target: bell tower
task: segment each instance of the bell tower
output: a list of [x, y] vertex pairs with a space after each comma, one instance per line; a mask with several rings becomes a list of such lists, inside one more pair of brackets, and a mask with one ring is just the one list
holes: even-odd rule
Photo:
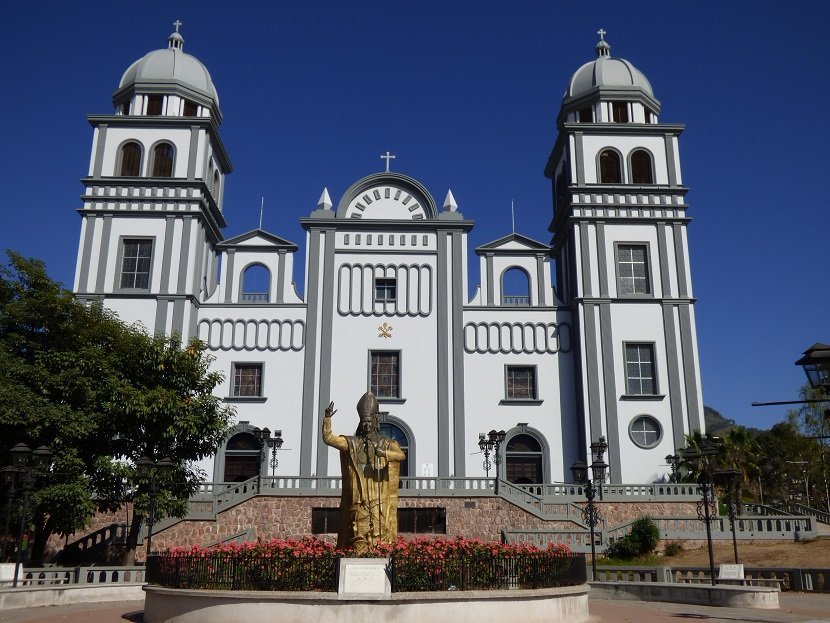
[[574, 336], [578, 341], [576, 366], [578, 423], [585, 450], [602, 435], [609, 441], [610, 482], [650, 482], [659, 476], [656, 466], [664, 462], [662, 458], [684, 444], [684, 434], [704, 429], [693, 298], [690, 276], [685, 195], [679, 160], [678, 140], [684, 126], [659, 122], [661, 107], [646, 76], [626, 60], [611, 56], [611, 48], [600, 29], [595, 59], [579, 68], [569, 82], [557, 120], [558, 137], [545, 170], [553, 187], [552, 254], [556, 258], [558, 292], [573, 314]]
[[177, 21], [166, 48], [154, 50], [132, 64], [124, 73], [113, 97], [114, 112], [106, 115], [90, 115], [88, 119], [94, 130], [88, 175], [82, 181], [84, 185], [81, 232], [74, 290], [80, 300], [100, 300], [127, 322], [154, 319], [148, 331], [167, 334], [179, 333], [185, 341], [195, 335], [198, 306], [216, 290], [216, 244], [223, 239], [224, 220], [222, 202], [225, 178], [233, 169], [219, 134], [221, 118], [218, 95], [207, 69], [198, 59], [184, 52], [184, 41]]

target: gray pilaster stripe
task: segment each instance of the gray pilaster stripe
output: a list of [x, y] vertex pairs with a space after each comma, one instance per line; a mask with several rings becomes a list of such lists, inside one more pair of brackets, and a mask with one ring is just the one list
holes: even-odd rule
[[188, 163], [187, 178], [189, 182], [195, 180], [199, 135], [199, 127], [194, 125], [191, 129], [190, 142], [188, 158]]
[[95, 293], [103, 293], [105, 289], [104, 283], [107, 265], [107, 258], [111, 256], [110, 248], [110, 244], [112, 221], [112, 216], [108, 215], [104, 217], [101, 239], [98, 256], [98, 263]]
[[494, 269], [493, 256], [489, 254], [485, 256], [487, 275], [487, 305], [491, 306], [495, 304], [494, 299]]
[[438, 415], [437, 429], [438, 441], [438, 477], [449, 477], [449, 432], [450, 428], [449, 415], [449, 395], [448, 386], [450, 381], [448, 359], [449, 355], [448, 296], [447, 272], [448, 268], [447, 233], [440, 231], [437, 234], [437, 248], [438, 254], [436, 279], [437, 283], [437, 299], [436, 303], [437, 323], [437, 379], [438, 401], [437, 407]]
[[278, 268], [276, 302], [279, 303], [284, 303], [285, 271], [286, 273], [286, 251], [280, 250], [278, 253]]
[[606, 259], [605, 222], [596, 222], [597, 251], [598, 279], [599, 283], [600, 297], [609, 297], [608, 284], [608, 273], [609, 265]]
[[199, 309], [198, 305], [191, 301], [189, 302], [191, 309], [188, 325], [188, 332], [185, 343], [191, 340], [198, 338], [198, 331]]
[[584, 185], [585, 183], [584, 158], [583, 135], [580, 131], [579, 132], [574, 133], [574, 156], [576, 164], [576, 183], [579, 185]]
[[91, 260], [93, 241], [95, 226], [97, 220], [95, 216], [84, 216], [85, 225], [81, 264], [79, 271], [78, 288], [78, 293], [85, 293], [89, 292], [89, 272]]
[[686, 276], [686, 257], [683, 244], [682, 230], [683, 225], [679, 223], [673, 224], [673, 237], [674, 241], [676, 265], [678, 285], [678, 296], [681, 298], [690, 298], [689, 288]]
[[169, 302], [167, 299], [158, 299], [154, 327], [154, 334], [158, 335], [162, 335], [165, 333], [167, 318]]
[[675, 163], [674, 134], [666, 134], [664, 141], [666, 154], [668, 181], [671, 186], [676, 186], [678, 183], [678, 178]]
[[622, 483], [622, 465], [619, 448], [621, 448], [617, 405], [617, 395], [615, 379], [615, 367], [610, 303], [601, 303], [599, 307], [600, 313], [600, 324], [605, 405], [607, 442], [609, 446], [610, 482], [617, 483]]
[[181, 245], [178, 272], [177, 286], [176, 291], [180, 294], [186, 293], [186, 280], [190, 251], [190, 236], [193, 218], [187, 215], [183, 220]]
[[590, 248], [588, 240], [588, 224], [582, 223], [577, 225], [579, 230], [580, 242], [580, 253], [582, 276], [582, 292], [576, 296], [589, 297], [593, 296], [590, 275]]
[[544, 260], [543, 256], [537, 256], [537, 278], [538, 300], [538, 305], [542, 306], [546, 305], [546, 284], [544, 268]]
[[[318, 337], [318, 317], [321, 311], [318, 290], [320, 275], [319, 251], [320, 247], [320, 232], [312, 229], [309, 233], [308, 246], [308, 285], [306, 293], [307, 310], [306, 327], [306, 338], [304, 356], [304, 370], [302, 404], [302, 414], [300, 439], [300, 476], [310, 476], [312, 472], [312, 448], [314, 436], [316, 432], [314, 424], [316, 403], [314, 399], [315, 371], [319, 369], [316, 360], [316, 345]], [[327, 452], [327, 447], [322, 447], [318, 452]]]
[[453, 363], [453, 407], [454, 471], [455, 477], [462, 477], [466, 475], [465, 430], [464, 369], [463, 315], [464, 298], [462, 260], [462, 232], [453, 232], [452, 237], [452, 349]]
[[[98, 126], [98, 134], [95, 149], [95, 158], [93, 166], [93, 173], [92, 177], [96, 179], [100, 179], [102, 175], [102, 168], [104, 153], [104, 147], [105, 145], [108, 126], [107, 124], [102, 124]], [[116, 167], [119, 165], [116, 161]]]
[[664, 223], [656, 223], [659, 261], [661, 276], [661, 282], [662, 298], [672, 298], [670, 286], [669, 271], [669, 260], [667, 252], [666, 227]]
[[675, 330], [674, 313], [674, 305], [663, 303], [662, 308], [665, 342], [667, 365], [668, 391], [670, 404], [672, 427], [672, 438], [675, 450], [685, 446], [684, 413], [681, 399], [680, 372], [680, 365], [677, 346], [677, 338]]
[[225, 294], [224, 303], [232, 303], [232, 296], [234, 285], [234, 268], [235, 250], [229, 249], [226, 253], [226, 264], [223, 268], [223, 280], [225, 283]]
[[167, 216], [165, 226], [165, 235], [161, 271], [161, 276], [160, 293], [165, 294], [169, 293], [169, 287], [170, 273], [172, 261], [172, 253], [175, 221], [175, 217], [171, 216]]
[[[335, 246], [333, 229], [326, 229], [323, 241], [324, 243], [322, 298], [322, 306], [320, 310], [320, 357], [317, 368], [320, 374], [317, 413], [323, 413], [331, 398], [332, 344], [334, 305], [334, 260]], [[319, 443], [317, 457], [317, 475], [328, 474], [328, 447]]]
[[678, 305], [679, 317], [679, 324], [683, 362], [684, 376], [686, 391], [688, 415], [691, 429], [699, 429], [702, 419], [702, 415], [698, 409], [697, 392], [697, 371], [694, 360], [692, 326], [690, 308], [689, 304]]
[[176, 334], [183, 335], [184, 315], [185, 299], [180, 298], [173, 301], [173, 311], [171, 331], [171, 335]]
[[590, 421], [589, 439], [594, 440], [602, 435], [601, 404], [599, 374], [598, 347], [598, 337], [596, 331], [595, 304], [586, 304], [583, 309], [585, 318], [584, 333], [585, 354], [588, 389], [588, 417]]
[[195, 296], [198, 296], [202, 287], [204, 266], [205, 238], [205, 232], [203, 226], [196, 220], [196, 242], [195, 255], [193, 265], [193, 280], [191, 293]]

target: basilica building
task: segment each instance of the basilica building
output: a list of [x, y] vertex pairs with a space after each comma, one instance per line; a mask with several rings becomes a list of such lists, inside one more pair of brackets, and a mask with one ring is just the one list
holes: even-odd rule
[[[704, 428], [685, 202], [679, 155], [681, 125], [661, 122], [661, 107], [647, 78], [629, 61], [612, 56], [609, 44], [600, 39], [592, 59], [561, 80], [565, 90], [557, 120], [558, 136], [547, 162], [538, 164], [552, 188], [552, 220], [538, 224], [536, 240], [514, 232], [475, 248], [467, 248], [476, 208], [458, 205], [451, 191], [432, 195], [430, 181], [392, 170], [370, 173], [333, 199], [326, 189], [300, 222], [306, 233], [304, 252], [277, 233], [258, 229], [226, 239], [224, 231], [235, 215], [222, 199], [233, 167], [221, 137], [222, 114], [217, 90], [205, 65], [185, 50], [180, 32], [170, 34], [167, 47], [150, 52], [128, 66], [112, 96], [112, 110], [88, 117], [94, 131], [83, 202], [74, 291], [80, 300], [101, 302], [128, 322], [141, 322], [149, 331], [202, 340], [226, 379], [217, 391], [238, 410], [236, 429], [203, 467], [214, 482], [236, 482], [271, 473], [268, 452], [261, 453], [258, 432], [267, 427], [285, 439], [275, 476], [339, 477], [338, 454], [320, 440], [321, 417], [330, 400], [338, 406], [335, 429], [349, 435], [358, 421], [353, 405], [370, 389], [381, 404], [384, 431], [407, 450], [401, 476], [413, 479], [485, 477], [478, 435], [492, 430], [505, 432], [498, 462], [486, 474], [520, 485], [568, 482], [571, 463], [587, 460], [590, 443], [606, 438], [609, 483], [648, 483], [666, 478], [666, 457], [685, 445], [684, 435]], [[469, 287], [468, 262], [479, 262], [480, 284]], [[293, 282], [295, 261], [303, 263], [301, 288]]]

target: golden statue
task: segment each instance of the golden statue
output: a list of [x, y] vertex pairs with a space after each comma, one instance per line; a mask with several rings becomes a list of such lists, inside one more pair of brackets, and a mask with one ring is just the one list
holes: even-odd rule
[[332, 401], [326, 409], [322, 424], [322, 438], [326, 444], [340, 451], [342, 486], [337, 545], [338, 549], [351, 549], [360, 552], [378, 543], [392, 543], [397, 535], [397, 510], [400, 464], [405, 458], [405, 454], [396, 441], [382, 435], [380, 429], [378, 402], [372, 392], [366, 392], [356, 406], [360, 420], [354, 436], [332, 435], [331, 420], [336, 411]]

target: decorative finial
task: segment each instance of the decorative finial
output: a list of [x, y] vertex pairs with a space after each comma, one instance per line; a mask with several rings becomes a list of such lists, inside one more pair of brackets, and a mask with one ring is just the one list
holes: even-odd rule
[[456, 212], [458, 209], [458, 205], [451, 190], [449, 190], [444, 201], [443, 207], [445, 211]]
[[391, 159], [395, 159], [396, 157], [395, 155], [391, 155], [389, 151], [387, 151], [386, 154], [380, 156], [381, 159], [385, 159], [386, 161], [386, 172], [389, 173], [390, 171], [390, 161]]
[[610, 45], [604, 40], [604, 36], [608, 33], [602, 27], [596, 32], [600, 36], [600, 40], [595, 47], [598, 57], [610, 57]]
[[179, 29], [182, 24], [182, 22], [181, 21], [177, 19], [177, 20], [173, 22], [173, 24], [175, 28], [175, 32], [178, 33], [179, 33]]
[[330, 196], [326, 187], [325, 186], [318, 202], [318, 209], [325, 210], [331, 210], [333, 206]]

